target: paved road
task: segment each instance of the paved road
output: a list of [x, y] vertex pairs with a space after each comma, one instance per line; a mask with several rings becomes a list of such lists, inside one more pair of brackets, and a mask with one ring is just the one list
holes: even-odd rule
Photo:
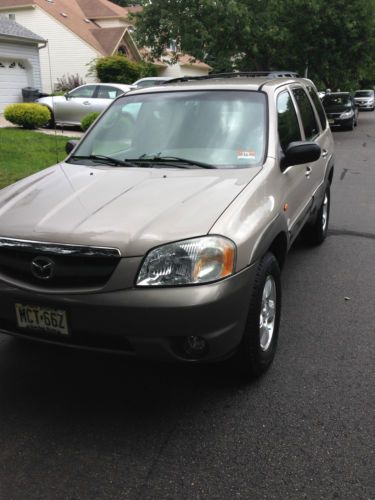
[[333, 205], [330, 235], [323, 246], [311, 250], [297, 244], [290, 254], [283, 276], [284, 302], [278, 355], [270, 372], [260, 380], [248, 385], [241, 385], [226, 366], [192, 369], [129, 363], [121, 358], [26, 344], [0, 336], [0, 499], [283, 499], [375, 499], [374, 459], [375, 367], [374, 273], [375, 241], [375, 113], [361, 113], [358, 128], [353, 132], [335, 132], [337, 166], [333, 189]]

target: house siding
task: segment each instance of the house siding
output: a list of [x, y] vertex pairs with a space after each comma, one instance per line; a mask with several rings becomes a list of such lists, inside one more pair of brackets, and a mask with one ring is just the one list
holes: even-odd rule
[[128, 26], [129, 23], [126, 23], [120, 19], [96, 19], [95, 22], [102, 28], [124, 27]]
[[158, 72], [159, 76], [164, 76], [174, 78], [178, 78], [184, 76], [202, 76], [208, 74], [208, 70], [205, 68], [200, 69], [193, 66], [180, 66], [177, 62], [177, 64], [170, 65], [162, 70]]
[[49, 92], [53, 91], [58, 79], [66, 75], [79, 75], [81, 79], [87, 83], [95, 81], [95, 78], [87, 75], [88, 71], [88, 64], [94, 59], [101, 55], [72, 32], [66, 28], [53, 18], [37, 7], [34, 9], [27, 9], [23, 10], [19, 9], [10, 10], [2, 13], [7, 14], [13, 12], [16, 14], [16, 21], [20, 24], [49, 41], [47, 47], [40, 50], [41, 75], [43, 92]]

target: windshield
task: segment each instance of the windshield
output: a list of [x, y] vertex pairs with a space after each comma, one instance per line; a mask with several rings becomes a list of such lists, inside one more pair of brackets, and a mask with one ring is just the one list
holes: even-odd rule
[[370, 97], [374, 96], [374, 91], [369, 90], [366, 90], [362, 91], [356, 91], [355, 93], [355, 97]]
[[264, 93], [247, 91], [212, 91], [167, 92], [125, 96], [116, 101], [98, 121], [96, 125], [84, 139], [75, 152], [75, 156], [101, 155], [123, 160], [176, 157], [208, 164], [222, 168], [248, 167], [258, 165], [263, 159], [265, 152], [266, 124], [266, 99]]
[[346, 95], [341, 96], [335, 95], [326, 95], [323, 99], [323, 103], [325, 107], [351, 107], [351, 101], [350, 96]]

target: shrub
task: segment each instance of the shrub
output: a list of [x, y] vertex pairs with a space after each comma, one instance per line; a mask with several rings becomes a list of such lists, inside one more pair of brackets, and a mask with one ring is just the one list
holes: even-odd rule
[[4, 118], [14, 124], [21, 126], [26, 129], [30, 129], [42, 127], [48, 124], [51, 119], [51, 115], [49, 109], [45, 106], [35, 103], [21, 103], [7, 106], [4, 111]]
[[149, 63], [137, 63], [121, 55], [116, 55], [107, 57], [99, 58], [93, 61], [91, 65], [90, 74], [94, 75], [100, 82], [107, 83], [121, 83], [130, 84], [140, 78], [147, 76], [156, 76], [157, 74], [155, 67]]
[[70, 74], [65, 75], [65, 73], [62, 77], [58, 78], [57, 77], [57, 82], [55, 85], [55, 91], [58, 92], [62, 92], [63, 94], [71, 90], [84, 84], [86, 84], [85, 83], [81, 77], [77, 74], [75, 75], [68, 75]]
[[81, 127], [82, 131], [86, 131], [97, 118], [100, 114], [99, 112], [92, 112], [84, 117], [81, 122]]

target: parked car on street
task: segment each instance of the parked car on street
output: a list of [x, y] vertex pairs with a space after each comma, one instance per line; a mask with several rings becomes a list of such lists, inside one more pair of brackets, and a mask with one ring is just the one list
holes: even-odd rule
[[324, 108], [331, 128], [336, 126], [353, 130], [356, 125], [357, 127], [358, 119], [358, 107], [349, 92], [332, 92], [323, 96], [322, 103]]
[[47, 106], [51, 113], [51, 125], [80, 125], [82, 119], [87, 115], [94, 112], [102, 112], [117, 97], [131, 90], [132, 86], [123, 84], [101, 83], [99, 84], [85, 84], [74, 89], [62, 96], [51, 96], [39, 98], [35, 101], [43, 105]]
[[311, 81], [292, 77], [252, 77], [235, 74], [184, 79], [151, 89], [136, 90], [118, 97], [98, 119], [80, 142], [69, 141], [66, 160], [5, 188], [0, 194], [0, 332], [24, 338], [81, 348], [120, 352], [132, 356], [189, 363], [211, 362], [234, 357], [235, 367], [248, 376], [260, 375], [270, 367], [276, 351], [281, 310], [281, 272], [289, 249], [298, 235], [312, 245], [321, 244], [327, 235], [330, 207], [330, 189], [334, 167], [333, 140], [321, 102]]
[[367, 90], [357, 90], [354, 95], [354, 100], [356, 104], [360, 110], [367, 110], [374, 111], [375, 107], [375, 94], [373, 89], [369, 89]]
[[134, 86], [138, 89], [156, 86], [162, 85], [166, 82], [172, 79], [170, 78], [172, 77], [147, 77], [140, 79], [133, 83], [132, 85]]

